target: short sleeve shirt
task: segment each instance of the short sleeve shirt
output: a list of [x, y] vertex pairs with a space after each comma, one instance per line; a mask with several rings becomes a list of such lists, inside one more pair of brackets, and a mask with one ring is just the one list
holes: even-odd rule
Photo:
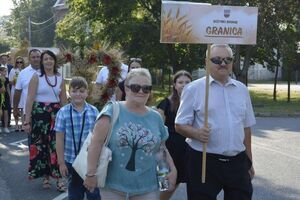
[[[122, 103], [119, 103], [120, 107], [120, 114], [112, 130], [111, 138], [108, 145], [111, 149], [113, 153], [111, 162], [109, 165], [106, 183], [106, 187], [109, 188], [131, 194], [140, 194], [155, 191], [158, 189], [156, 173], [156, 164], [155, 155], [162, 141], [165, 141], [168, 137], [167, 129], [164, 125], [162, 118], [159, 113], [150, 108], [148, 110], [145, 114], [140, 115], [129, 111]], [[100, 115], [112, 116], [112, 106], [108, 105], [101, 111]]]
[[22, 70], [19, 75], [16, 84], [15, 89], [18, 90], [22, 90], [22, 97], [21, 97], [23, 100], [24, 101], [22, 106], [20, 105], [22, 108], [26, 108], [25, 107], [28, 91], [28, 89], [29, 83], [32, 77], [38, 70], [36, 70], [29, 65], [29, 66]]
[[[103, 84], [105, 84], [107, 81], [108, 76], [109, 72], [106, 66], [104, 66], [99, 72], [96, 79], [96, 83]], [[122, 63], [121, 68], [121, 77], [119, 81], [125, 80], [125, 79], [127, 75], [128, 70], [128, 66]]]
[[81, 129], [82, 129], [84, 111], [85, 113], [85, 117], [84, 128], [82, 133], [82, 137], [80, 147], [81, 147], [90, 131], [94, 128], [95, 121], [99, 112], [98, 112], [97, 108], [85, 102], [84, 110], [80, 112], [73, 108], [72, 104], [68, 104], [62, 107], [58, 112], [56, 116], [56, 121], [54, 129], [57, 133], [58, 132], [65, 134], [64, 149], [64, 155], [65, 161], [69, 163], [73, 163], [75, 159], [75, 150], [73, 142], [72, 124], [71, 121], [70, 109], [72, 110], [72, 114], [74, 133], [75, 142], [76, 146], [76, 150], [79, 151], [79, 145]]
[[[245, 137], [244, 128], [253, 126], [256, 123], [250, 97], [247, 87], [241, 82], [229, 78], [228, 82], [224, 85], [210, 77], [209, 88], [208, 115], [208, 123], [211, 130], [209, 142], [207, 144], [207, 152], [212, 153], [232, 156], [245, 150], [244, 139]], [[197, 128], [201, 128], [204, 126], [205, 100], [205, 77], [194, 81], [184, 87], [180, 104], [175, 121], [175, 124], [184, 125], [190, 125]], [[189, 137], [186, 142], [194, 149], [198, 151], [202, 151], [202, 143]]]

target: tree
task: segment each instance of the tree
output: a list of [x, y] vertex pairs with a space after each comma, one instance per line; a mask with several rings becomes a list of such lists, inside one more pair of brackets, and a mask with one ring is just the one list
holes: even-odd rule
[[[31, 35], [32, 33], [31, 42], [31, 46], [35, 46], [46, 47], [53, 46], [55, 24], [56, 23], [53, 19], [52, 7], [57, 0], [51, 0], [47, 1], [41, 0], [13, 0], [14, 8], [10, 17], [10, 20], [6, 23], [5, 27], [9, 35], [14, 36], [19, 43], [25, 39], [29, 41], [29, 27], [28, 29], [29, 17], [32, 22], [38, 22], [36, 23], [31, 23]], [[48, 22], [39, 24], [46, 21]]]
[[[58, 26], [57, 33], [59, 37], [67, 38], [74, 45], [90, 46], [94, 40], [105, 40], [109, 41], [114, 45], [122, 49], [129, 55], [133, 57], [139, 56], [143, 58], [144, 65], [149, 68], [158, 68], [160, 69], [172, 66], [175, 72], [180, 69], [185, 69], [189, 71], [203, 66], [205, 57], [206, 45], [172, 44], [163, 44], [159, 43], [160, 35], [160, 24], [161, 0], [139, 0], [135, 1], [129, 0], [118, 1], [108, 0], [74, 0], [69, 2], [70, 13]], [[233, 71], [237, 79], [247, 84], [247, 74], [249, 66], [256, 62], [273, 71], [279, 66], [284, 52], [281, 41], [285, 41], [286, 34], [279, 28], [285, 24], [296, 24], [295, 21], [299, 16], [300, 2], [291, 0], [284, 1], [276, 0], [256, 0], [252, 1], [244, 0], [198, 0], [192, 2], [203, 2], [205, 3], [240, 6], [255, 6], [259, 8], [257, 41], [257, 45], [233, 45], [235, 56]], [[86, 25], [91, 32], [87, 32]]]
[[[259, 22], [258, 43], [257, 47], [256, 55], [254, 55], [254, 60], [261, 63], [270, 70], [273, 71], [275, 70], [274, 87], [273, 94], [273, 100], [276, 101], [276, 89], [278, 70], [279, 66], [282, 65], [284, 70], [290, 74], [290, 61], [295, 60], [295, 43], [300, 40], [299, 35], [296, 31], [297, 19], [299, 18], [300, 10], [300, 1], [283, 1], [277, 0], [273, 1], [261, 2], [257, 1], [258, 6], [264, 9], [260, 10]], [[290, 98], [289, 95], [289, 85], [288, 88], [288, 102]], [[288, 86], [290, 83], [288, 80]]]
[[158, 141], [158, 137], [157, 137], [151, 133], [148, 129], [143, 128], [141, 125], [132, 123], [131, 122], [126, 126], [128, 127], [122, 127], [118, 133], [117, 133], [120, 139], [119, 140], [119, 147], [124, 148], [130, 148], [131, 150], [131, 154], [127, 164], [125, 168], [130, 171], [135, 171], [135, 160], [136, 152], [139, 150], [143, 151], [146, 155], [151, 154], [154, 148]]
[[[100, 1], [94, 0], [75, 0], [69, 2], [70, 11], [68, 15], [63, 21], [59, 23], [57, 30], [58, 37], [67, 39], [73, 45], [85, 45], [90, 46], [92, 41], [99, 39], [109, 41], [114, 45], [124, 50], [129, 55], [133, 57], [139, 57], [143, 58], [143, 64], [148, 68], [163, 68], [171, 65], [175, 71], [184, 68], [190, 71], [193, 69], [201, 67], [204, 62], [204, 56], [198, 55], [205, 55], [205, 45], [167, 44], [163, 44], [159, 43], [160, 35], [160, 17], [161, 1], [157, 0], [145, 1], [140, 0], [136, 1], [127, 0], [119, 1], [112, 1], [104, 0]], [[81, 27], [81, 24], [86, 25], [87, 21], [91, 32], [87, 33], [85, 26]], [[78, 24], [74, 31], [74, 24]]]
[[15, 38], [11, 36], [8, 36], [8, 35], [5, 28], [5, 24], [9, 21], [9, 17], [7, 16], [3, 16], [1, 17], [0, 18], [0, 53], [6, 52], [10, 50], [10, 47], [14, 47], [12, 46], [16, 45], [15, 40]]

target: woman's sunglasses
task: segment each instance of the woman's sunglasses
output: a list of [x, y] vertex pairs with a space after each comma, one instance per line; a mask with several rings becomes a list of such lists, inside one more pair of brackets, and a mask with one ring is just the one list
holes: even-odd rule
[[232, 57], [227, 57], [223, 58], [219, 57], [212, 57], [214, 58], [210, 58], [211, 62], [217, 65], [221, 65], [223, 62], [223, 60], [226, 65], [232, 63], [233, 59]]
[[130, 88], [130, 90], [134, 93], [138, 93], [142, 88], [142, 92], [146, 94], [150, 93], [152, 89], [152, 86], [150, 85], [144, 85], [132, 84], [130, 85], [126, 85], [126, 87]]
[[22, 61], [17, 61], [16, 64], [22, 64], [24, 62]]
[[142, 59], [140, 58], [130, 58], [130, 61], [133, 62], [142, 62]]

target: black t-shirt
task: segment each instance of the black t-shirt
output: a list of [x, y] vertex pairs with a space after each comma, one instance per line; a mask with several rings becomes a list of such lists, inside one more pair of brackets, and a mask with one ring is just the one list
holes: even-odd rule
[[169, 133], [175, 133], [175, 123], [176, 113], [178, 112], [172, 112], [171, 109], [171, 103], [169, 99], [167, 98], [165, 98], [165, 99], [161, 101], [157, 107], [158, 108], [164, 111], [165, 119], [165, 125], [168, 127]]

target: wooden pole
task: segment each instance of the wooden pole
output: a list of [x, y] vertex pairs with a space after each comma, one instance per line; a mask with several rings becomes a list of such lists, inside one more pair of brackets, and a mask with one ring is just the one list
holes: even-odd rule
[[[208, 44], [207, 46], [207, 50], [206, 67], [206, 79], [205, 96], [205, 110], [204, 121], [204, 125], [207, 129], [208, 127], [208, 109], [209, 91], [209, 84], [210, 66], [210, 61], [209, 63], [210, 54], [211, 44]], [[205, 183], [206, 177], [206, 151], [207, 143], [203, 143], [202, 166], [202, 183]]]

